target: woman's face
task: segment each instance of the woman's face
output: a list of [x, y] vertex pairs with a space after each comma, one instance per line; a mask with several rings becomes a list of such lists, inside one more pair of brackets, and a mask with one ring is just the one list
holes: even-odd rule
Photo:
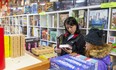
[[76, 25], [70, 26], [72, 25], [64, 24], [66, 25], [66, 29], [72, 34], [74, 34], [76, 30]]
[[85, 47], [86, 45], [86, 50], [90, 50], [92, 45], [90, 43], [86, 42]]

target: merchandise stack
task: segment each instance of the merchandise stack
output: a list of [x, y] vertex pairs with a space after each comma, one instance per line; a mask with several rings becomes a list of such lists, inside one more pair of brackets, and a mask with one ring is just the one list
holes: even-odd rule
[[5, 55], [6, 59], [8, 57], [16, 58], [15, 57], [23, 56], [25, 52], [25, 36], [24, 35], [20, 35], [16, 34], [18, 35], [4, 35], [4, 39], [5, 51]]
[[50, 70], [97, 70], [98, 61], [94, 59], [86, 57], [87, 56], [80, 55], [78, 54], [74, 56], [68, 54], [66, 55], [54, 58], [52, 58], [50, 59], [51, 65]]

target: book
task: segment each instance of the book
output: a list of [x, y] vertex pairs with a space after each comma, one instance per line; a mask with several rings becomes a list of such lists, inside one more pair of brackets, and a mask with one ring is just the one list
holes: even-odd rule
[[62, 7], [61, 4], [62, 6], [61, 2], [53, 2], [53, 7], [54, 11], [61, 10], [62, 10]]
[[27, 26], [22, 26], [21, 29], [21, 34], [27, 35]]
[[57, 14], [53, 14], [55, 15], [51, 15], [51, 21], [52, 25], [49, 27], [57, 27]]
[[112, 9], [112, 14], [110, 27], [112, 29], [116, 29], [116, 9]]
[[59, 14], [59, 27], [64, 27], [64, 22], [66, 19], [67, 17], [68, 19], [69, 15], [68, 13], [63, 13]]
[[90, 10], [89, 15], [90, 13], [89, 18], [89, 25], [90, 29], [92, 27], [103, 29], [107, 29], [108, 27], [108, 10], [106, 9], [102, 9], [100, 10]]
[[47, 46], [47, 42], [45, 41], [41, 41], [41, 45], [43, 46]]
[[33, 27], [30, 27], [29, 30], [29, 35], [30, 37], [34, 36], [34, 34], [33, 31], [34, 33], [33, 29], [34, 31]]
[[48, 12], [54, 11], [53, 10], [53, 2], [46, 2], [45, 6], [43, 7], [45, 7], [45, 11]]
[[22, 20], [22, 26], [27, 26], [27, 17], [25, 16], [23, 16], [21, 20]]
[[67, 44], [63, 44], [59, 45], [59, 48], [68, 48], [72, 49], [72, 47], [71, 47]]
[[31, 13], [38, 13], [38, 3], [32, 3], [31, 6]]
[[37, 28], [33, 28], [34, 32], [33, 30], [34, 37], [41, 37], [39, 36], [40, 32], [39, 34], [39, 29]]
[[112, 43], [112, 44], [116, 43], [116, 36], [109, 36], [108, 39], [108, 43]]
[[80, 28], [86, 28], [87, 26], [87, 11], [85, 10], [77, 10], [79, 11], [74, 11], [76, 12], [72, 13], [73, 17], [75, 17], [75, 19], [76, 19], [78, 23]]
[[65, 10], [70, 9], [74, 7], [74, 1], [72, 0], [61, 0], [60, 3], [61, 1], [62, 10]]
[[43, 29], [41, 34], [42, 34], [41, 40], [42, 39], [47, 40], [47, 37], [48, 33], [47, 29]]
[[50, 41], [55, 41], [56, 43], [57, 32], [55, 31], [50, 31]]
[[35, 22], [34, 26], [40, 26], [40, 16], [34, 16], [34, 22]]
[[116, 2], [116, 0], [108, 0], [111, 2]]
[[79, 7], [88, 5], [87, 4], [87, 0], [74, 0], [74, 7]]
[[105, 3], [109, 1], [107, 0], [87, 0], [87, 5], [100, 5], [101, 3]]
[[27, 14], [31, 13], [31, 7], [27, 5], [28, 6], [24, 6], [24, 13]]

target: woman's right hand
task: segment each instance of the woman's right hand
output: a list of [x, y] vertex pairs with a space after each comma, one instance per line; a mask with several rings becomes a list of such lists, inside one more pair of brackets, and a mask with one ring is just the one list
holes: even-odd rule
[[60, 54], [61, 53], [61, 49], [59, 48], [55, 48], [55, 52]]

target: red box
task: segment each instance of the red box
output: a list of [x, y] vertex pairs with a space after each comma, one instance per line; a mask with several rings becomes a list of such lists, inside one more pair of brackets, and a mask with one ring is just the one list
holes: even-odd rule
[[3, 70], [5, 67], [5, 56], [4, 51], [5, 53], [4, 48], [4, 29], [2, 28], [0, 28], [0, 70]]

